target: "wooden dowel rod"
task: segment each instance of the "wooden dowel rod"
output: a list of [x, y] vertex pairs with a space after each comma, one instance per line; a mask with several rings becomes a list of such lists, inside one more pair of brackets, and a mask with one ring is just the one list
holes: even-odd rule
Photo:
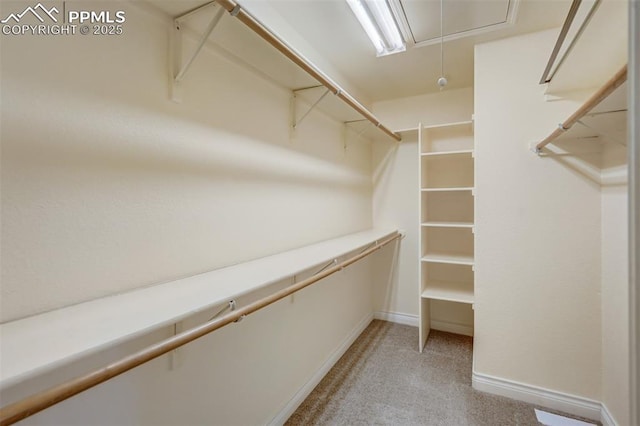
[[571, 127], [608, 96], [627, 80], [627, 65], [625, 65], [595, 93], [576, 111], [546, 138], [536, 145], [536, 149], [539, 150], [551, 142]]
[[254, 17], [242, 8], [236, 9], [238, 6], [236, 2], [232, 0], [217, 0], [218, 3], [258, 35], [323, 85], [368, 120], [385, 133], [398, 141], [401, 141], [401, 136], [380, 123], [376, 117], [326, 76], [274, 34]]
[[243, 307], [164, 340], [94, 371], [28, 397], [0, 409], [0, 426], [6, 426], [15, 423], [110, 379], [195, 340], [288, 296], [335, 273], [365, 257], [401, 237], [401, 234], [397, 233], [362, 252], [305, 280], [287, 287]]

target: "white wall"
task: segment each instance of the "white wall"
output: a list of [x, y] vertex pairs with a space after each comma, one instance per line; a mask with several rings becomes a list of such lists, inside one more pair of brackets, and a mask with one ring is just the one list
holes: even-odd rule
[[[418, 167], [419, 161], [417, 136], [405, 136], [400, 144], [393, 144], [386, 140], [375, 141], [373, 148], [373, 174], [374, 178], [373, 201], [373, 221], [375, 226], [396, 226], [406, 231], [406, 236], [403, 240], [396, 260], [397, 264], [391, 277], [385, 271], [391, 258], [378, 264], [380, 269], [374, 273], [375, 311], [397, 315], [398, 319], [417, 325], [419, 301], [418, 271], [419, 193]], [[471, 119], [473, 104], [473, 93], [471, 88], [467, 88], [380, 102], [373, 104], [373, 112], [392, 129], [416, 128], [420, 122], [424, 125], [463, 121]], [[435, 316], [435, 320], [446, 319]]]
[[373, 106], [373, 112], [389, 127], [393, 129], [403, 129], [416, 127], [419, 122], [426, 126], [470, 120], [473, 113], [473, 88], [462, 88], [464, 89], [449, 90], [445, 89], [440, 92], [377, 102]]
[[[168, 66], [169, 19], [148, 13], [132, 3], [90, 2], [90, 9], [125, 9], [124, 36], [2, 36], [1, 113], [2, 168], [2, 252], [1, 321], [6, 321], [106, 295], [191, 275], [371, 227], [371, 150], [368, 144], [354, 144], [343, 150], [342, 125], [316, 113], [310, 115], [291, 138], [289, 130], [289, 93], [258, 78], [252, 73], [205, 50], [185, 78], [181, 105], [169, 101]], [[288, 300], [275, 305], [184, 349], [184, 362], [178, 370], [167, 371], [166, 356], [30, 419], [37, 424], [205, 424], [260, 424], [269, 422], [341, 344], [371, 318], [370, 266], [367, 260]], [[53, 375], [6, 390], [2, 397], [4, 402], [71, 375], [126, 350], [119, 347]], [[2, 3], [1, 14], [28, 6], [31, 2]], [[130, 344], [139, 347], [168, 333], [163, 331]], [[206, 314], [188, 321], [203, 321]]]
[[[602, 231], [602, 352], [603, 373], [602, 378], [602, 401], [618, 425], [630, 425], [629, 388], [630, 362], [629, 357], [629, 335], [628, 238], [628, 215], [627, 211], [628, 187], [626, 183], [602, 186]], [[615, 144], [607, 144], [603, 153], [603, 175], [613, 174], [620, 168], [626, 168], [626, 147]]]
[[474, 346], [475, 372], [590, 399], [600, 400], [602, 366], [601, 347], [601, 261], [601, 211], [599, 186], [552, 158], [539, 158], [528, 149], [529, 144], [540, 140], [554, 129], [560, 119], [571, 114], [580, 105], [576, 100], [545, 103], [538, 80], [558, 32], [553, 30], [498, 41], [476, 46], [475, 57], [476, 224], [475, 257], [476, 322]]
[[4, 37], [2, 41], [2, 243], [5, 248], [2, 269], [2, 321], [9, 320], [112, 293], [190, 275], [371, 227], [370, 149], [365, 143], [343, 150], [340, 125], [316, 113], [302, 124], [293, 139], [289, 134], [289, 93], [258, 79], [245, 70], [210, 54], [199, 57], [184, 82], [183, 104], [172, 103], [168, 97], [168, 23], [149, 19], [131, 4], [123, 4], [128, 14], [123, 37]]

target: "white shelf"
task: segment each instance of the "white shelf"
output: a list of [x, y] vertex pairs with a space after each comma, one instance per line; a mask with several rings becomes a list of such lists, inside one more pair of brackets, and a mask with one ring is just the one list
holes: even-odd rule
[[421, 153], [422, 158], [423, 157], [445, 156], [458, 155], [473, 155], [473, 150], [469, 149], [470, 150], [463, 150], [445, 151], [441, 151], [427, 152]]
[[393, 130], [393, 131], [399, 134], [404, 135], [413, 135], [417, 136], [419, 131], [419, 127], [408, 127], [410, 128], [394, 129]]
[[0, 389], [72, 362], [82, 357], [179, 321], [198, 312], [223, 304], [230, 300], [250, 293], [309, 269], [317, 267], [395, 233], [395, 230], [372, 229], [232, 266], [174, 281], [87, 302], [0, 325]]
[[429, 222], [425, 222], [421, 223], [421, 226], [426, 227], [441, 227], [462, 228], [473, 228], [474, 224], [475, 223], [469, 222], [440, 222], [433, 221]]
[[[277, 34], [260, 22], [256, 27], [245, 24], [243, 19], [224, 19], [215, 28], [215, 34], [207, 44], [215, 54], [242, 67], [247, 71], [283, 88], [296, 91], [296, 98], [303, 101], [298, 114], [303, 114], [309, 106], [317, 101], [325, 90], [329, 89], [330, 95], [325, 97], [316, 106], [317, 110], [338, 121], [345, 122], [364, 119], [371, 121], [371, 126], [378, 129], [388, 136], [387, 132], [388, 128], [382, 123], [365, 107], [323, 71], [319, 69], [302, 54], [294, 49]], [[188, 17], [181, 19], [181, 33], [187, 34], [197, 40], [202, 36], [201, 29], [206, 28], [211, 18], [211, 12], [205, 9], [210, 7], [219, 8], [221, 4], [208, 6], [205, 1], [154, 1], [154, 6], [163, 10], [170, 17], [181, 16], [188, 13]], [[261, 20], [252, 15], [250, 8], [243, 5], [241, 16], [250, 17], [257, 22]], [[202, 13], [193, 11], [194, 3], [204, 4]], [[232, 1], [222, 5], [230, 13], [236, 2]], [[320, 86], [316, 89], [306, 90], [305, 89]]]
[[464, 265], [473, 265], [474, 261], [473, 256], [464, 255], [442, 254], [427, 254], [420, 259], [424, 262], [437, 263], [442, 263]]
[[[437, 300], [474, 304], [474, 275], [473, 271], [475, 171], [475, 159], [473, 131], [473, 121], [463, 121], [423, 127], [418, 149], [420, 157], [418, 162], [420, 195], [419, 204], [420, 229], [418, 245], [421, 249], [420, 266], [418, 274], [419, 288], [419, 348], [422, 352], [434, 320], [439, 319], [437, 310], [432, 312], [430, 300]], [[468, 319], [461, 319], [465, 324]]]
[[449, 188], [422, 188], [421, 191], [424, 192], [437, 192], [468, 191], [473, 191], [474, 187], [453, 187]]
[[453, 122], [441, 124], [433, 125], [427, 125], [423, 126], [423, 128], [428, 130], [428, 129], [449, 128], [454, 127], [471, 125], [473, 124], [473, 120], [466, 120], [468, 121]]
[[474, 303], [474, 294], [473, 283], [448, 282], [438, 281], [431, 281], [426, 283], [426, 287], [420, 296], [423, 298], [448, 301], [464, 303]]

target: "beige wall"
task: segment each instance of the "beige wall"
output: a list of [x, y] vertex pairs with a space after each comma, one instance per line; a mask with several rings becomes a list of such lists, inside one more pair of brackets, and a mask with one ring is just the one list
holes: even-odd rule
[[601, 397], [601, 248], [601, 222], [600, 187], [553, 158], [539, 158], [527, 149], [530, 143], [540, 140], [556, 127], [559, 118], [570, 115], [580, 104], [574, 101], [544, 102], [538, 79], [558, 33], [554, 30], [507, 39], [476, 46], [475, 65], [476, 219], [476, 322], [474, 352], [476, 372], [595, 400]]
[[289, 92], [258, 79], [246, 70], [208, 53], [199, 57], [185, 78], [181, 105], [168, 99], [168, 21], [152, 20], [131, 4], [123, 3], [128, 14], [125, 35], [109, 37], [3, 37], [2, 52], [2, 245], [12, 249], [3, 251], [1, 320], [5, 321], [116, 292], [183, 277], [371, 227], [370, 146], [356, 143], [343, 150], [341, 125], [321, 115], [313, 113], [292, 138], [289, 132]]
[[[602, 322], [602, 360], [603, 364], [602, 387], [602, 401], [618, 425], [630, 425], [629, 386], [629, 332], [628, 241], [628, 215], [627, 211], [628, 187], [626, 183], [611, 184], [602, 186]], [[618, 174], [620, 168], [625, 168], [626, 148], [611, 142], [605, 148], [603, 155], [603, 176]]]
[[[392, 276], [379, 271], [374, 274], [375, 310], [380, 312], [396, 314], [399, 318], [417, 326], [419, 299], [418, 274], [419, 188], [418, 167], [419, 161], [417, 136], [405, 136], [401, 144], [390, 144], [386, 141], [375, 141], [373, 147], [373, 221], [376, 226], [395, 226], [407, 232], [396, 259], [397, 265]], [[473, 106], [473, 92], [471, 88], [468, 88], [375, 103], [373, 107], [374, 113], [384, 122], [393, 129], [416, 128], [421, 121], [423, 125], [429, 125], [470, 120]], [[387, 268], [388, 261], [379, 263], [381, 269]], [[447, 321], [452, 318], [436, 317], [435, 320]]]
[[[2, 37], [2, 131], [2, 260], [1, 313], [3, 322], [105, 295], [191, 275], [371, 227], [371, 149], [369, 144], [352, 144], [344, 151], [341, 124], [313, 112], [291, 138], [289, 130], [289, 92], [256, 77], [252, 72], [205, 50], [185, 78], [181, 105], [169, 101], [168, 64], [169, 21], [127, 2], [116, 4], [126, 11], [125, 35], [108, 37]], [[372, 316], [370, 264], [368, 259], [307, 290], [185, 348], [180, 367], [170, 372], [166, 356], [46, 411], [27, 422], [37, 424], [202, 424], [263, 424], [270, 421], [343, 343]], [[124, 354], [126, 347], [119, 347], [44, 377], [3, 391], [3, 403]], [[171, 331], [163, 330], [129, 344], [136, 347], [155, 341]], [[93, 9], [113, 7], [114, 2], [90, 2]], [[193, 323], [207, 319], [205, 314], [187, 321]], [[3, 1], [2, 15], [9, 5]]]
[[425, 126], [470, 120], [473, 113], [473, 87], [453, 90], [446, 89], [440, 92], [377, 102], [373, 106], [373, 111], [388, 127], [395, 129], [415, 128], [420, 121]]

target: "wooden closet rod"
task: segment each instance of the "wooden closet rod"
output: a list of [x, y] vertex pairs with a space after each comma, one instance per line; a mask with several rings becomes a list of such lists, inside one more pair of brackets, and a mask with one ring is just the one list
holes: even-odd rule
[[401, 137], [398, 133], [394, 132], [385, 126], [369, 111], [350, 95], [339, 87], [326, 76], [274, 34], [254, 17], [243, 9], [233, 0], [216, 0], [216, 2], [252, 30], [263, 39], [274, 47], [342, 100], [385, 133], [398, 141], [401, 141]]
[[550, 143], [559, 136], [568, 130], [577, 122], [627, 80], [627, 65], [625, 65], [608, 81], [581, 106], [577, 111], [561, 124], [548, 136], [536, 145], [536, 151], [540, 151], [544, 147]]
[[99, 369], [28, 397], [0, 409], [0, 426], [6, 426], [17, 422], [134, 368], [227, 325], [290, 295], [335, 273], [380, 249], [390, 243], [401, 237], [400, 232], [395, 234], [383, 240], [342, 262], [324, 270], [300, 282], [287, 287], [238, 309], [157, 343]]

